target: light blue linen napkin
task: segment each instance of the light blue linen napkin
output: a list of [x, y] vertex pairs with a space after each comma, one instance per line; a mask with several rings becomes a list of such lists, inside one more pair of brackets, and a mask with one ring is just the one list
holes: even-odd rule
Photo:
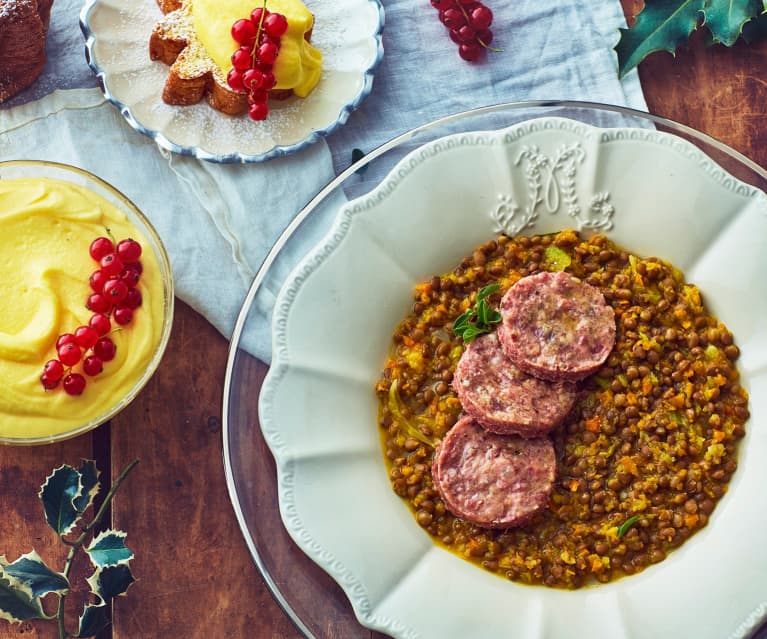
[[[351, 162], [353, 148], [367, 152], [396, 135], [441, 116], [479, 106], [517, 100], [542, 99], [587, 100], [647, 109], [635, 71], [619, 81], [613, 48], [624, 20], [619, 0], [561, 0], [555, 4], [531, 0], [485, 0], [494, 13], [494, 47], [504, 49], [480, 64], [464, 63], [428, 0], [385, 0], [384, 58], [376, 73], [371, 94], [340, 130], [297, 154], [256, 165], [217, 165], [161, 152], [149, 139], [133, 130], [112, 105], [104, 101], [86, 61], [78, 20], [82, 0], [55, 0], [48, 43], [49, 62], [37, 84], [0, 107], [0, 159], [45, 159], [69, 163], [90, 170], [120, 189], [146, 213], [162, 237], [171, 258], [178, 296], [210, 320], [224, 336], [229, 336], [251, 280], [276, 238], [311, 197]], [[265, 362], [270, 358], [269, 327], [272, 297], [280, 283], [272, 280], [269, 293], [258, 302], [263, 325], [252, 349]], [[307, 229], [285, 268], [313, 245], [323, 224]], [[304, 0], [314, 10], [321, 10], [320, 0]]]

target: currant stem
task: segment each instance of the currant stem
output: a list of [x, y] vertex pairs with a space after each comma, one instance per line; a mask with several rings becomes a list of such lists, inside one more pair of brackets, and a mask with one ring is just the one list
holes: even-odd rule
[[262, 11], [260, 17], [254, 44], [251, 54], [252, 66], [255, 66], [257, 59], [257, 53], [258, 45], [263, 28], [263, 24], [266, 14], [266, 8], [267, 0], [263, 0]]

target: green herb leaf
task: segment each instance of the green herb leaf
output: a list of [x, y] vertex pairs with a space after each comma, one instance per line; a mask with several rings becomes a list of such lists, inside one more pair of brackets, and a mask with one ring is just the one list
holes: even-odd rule
[[122, 562], [128, 561], [134, 557], [133, 553], [125, 544], [126, 533], [122, 531], [112, 530], [105, 530], [92, 540], [91, 544], [85, 548], [95, 568], [115, 565]]
[[37, 552], [33, 550], [11, 563], [7, 563], [4, 557], [0, 557], [0, 564], [5, 574], [11, 576], [28, 588], [33, 597], [41, 597], [51, 593], [64, 593], [68, 592], [70, 585], [66, 577], [62, 574], [53, 571], [45, 564]]
[[106, 603], [102, 602], [98, 604], [87, 604], [84, 608], [83, 613], [79, 619], [79, 625], [78, 632], [75, 636], [79, 638], [92, 637], [96, 635], [102, 630], [109, 625], [110, 621], [107, 614], [108, 607]]
[[81, 475], [74, 468], [65, 464], [55, 469], [42, 486], [39, 495], [43, 505], [47, 522], [59, 536], [65, 536], [73, 529], [79, 517], [79, 513], [75, 505], [75, 500], [81, 496], [82, 488]]
[[493, 324], [501, 322], [501, 315], [488, 304], [487, 298], [501, 287], [497, 284], [492, 284], [484, 287], [478, 291], [475, 306], [462, 313], [453, 323], [453, 330], [456, 335], [462, 338], [465, 343], [469, 343], [479, 335], [491, 332]]
[[720, 0], [710, 2], [703, 10], [705, 19], [704, 24], [710, 30], [714, 42], [718, 42], [731, 47], [741, 34], [745, 23], [764, 11], [763, 0]]
[[617, 533], [617, 537], [620, 538], [625, 535], [632, 526], [639, 520], [639, 516], [634, 515], [625, 521], [619, 528]]
[[667, 51], [674, 54], [677, 48], [687, 41], [692, 31], [696, 29], [702, 16], [702, 12], [707, 0], [646, 0], [644, 9], [637, 17], [635, 25], [628, 29], [620, 29], [620, 39], [615, 48], [618, 56], [618, 71], [621, 78], [629, 71], [635, 67], [649, 54], [659, 51]]
[[93, 593], [97, 595], [102, 601], [107, 602], [117, 596], [124, 594], [128, 588], [135, 580], [128, 565], [123, 563], [112, 566], [99, 567], [94, 574], [87, 579]]
[[19, 622], [34, 619], [42, 619], [44, 615], [39, 600], [32, 595], [31, 589], [4, 571], [0, 565], [0, 618], [12, 622]]
[[566, 252], [554, 245], [550, 245], [545, 248], [542, 264], [545, 269], [549, 271], [564, 271], [572, 262], [571, 257]]

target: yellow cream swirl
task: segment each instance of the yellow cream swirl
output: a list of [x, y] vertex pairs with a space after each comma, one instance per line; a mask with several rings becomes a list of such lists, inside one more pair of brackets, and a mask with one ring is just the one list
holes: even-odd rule
[[[131, 390], [148, 366], [161, 340], [164, 308], [163, 287], [159, 265], [149, 243], [122, 211], [92, 191], [64, 181], [46, 178], [0, 179], [0, 299], [5, 300], [0, 319], [0, 378], [4, 387], [0, 396], [0, 437], [11, 439], [46, 437], [69, 431], [105, 414]], [[44, 362], [56, 357], [55, 342], [59, 335], [73, 332], [78, 326], [86, 325], [92, 313], [85, 308], [86, 297], [91, 293], [88, 278], [98, 267], [88, 253], [93, 239], [108, 232], [118, 240], [130, 237], [140, 242], [144, 249], [141, 260], [144, 268], [139, 287], [143, 300], [130, 327], [109, 334], [118, 348], [115, 359], [105, 364], [102, 374], [87, 378], [87, 387], [81, 397], [68, 396], [61, 387], [47, 392], [39, 381]]]
[[[291, 89], [298, 97], [306, 97], [316, 86], [320, 78], [322, 66], [322, 53], [305, 40], [304, 35], [313, 28], [314, 16], [300, 0], [267, 0], [267, 10], [286, 16], [288, 23], [288, 31], [281, 39], [279, 54], [274, 65], [275, 89]], [[231, 67], [231, 56], [239, 45], [231, 38], [231, 27], [236, 20], [249, 17], [251, 12], [261, 5], [261, 0], [192, 0], [192, 13], [196, 34], [211, 58], [225, 75]]]

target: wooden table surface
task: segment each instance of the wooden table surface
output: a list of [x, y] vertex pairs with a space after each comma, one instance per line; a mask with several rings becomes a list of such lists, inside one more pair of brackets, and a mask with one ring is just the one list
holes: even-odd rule
[[[185, 304], [178, 302], [171, 340], [160, 369], [132, 405], [111, 422], [88, 434], [60, 444], [40, 447], [0, 447], [0, 488], [3, 506], [0, 521], [0, 553], [11, 559], [34, 548], [51, 564], [63, 567], [63, 555], [52, 532], [45, 523], [36, 493], [50, 469], [63, 463], [78, 464], [81, 458], [94, 458], [106, 475], [113, 477], [134, 457], [141, 461], [114, 500], [110, 524], [128, 532], [127, 542], [136, 554], [131, 567], [138, 580], [113, 607], [113, 626], [99, 636], [103, 639], [292, 638], [301, 636], [273, 600], [252, 561], [238, 527], [227, 494], [222, 461], [222, 391], [229, 343]], [[652, 56], [640, 66], [640, 77], [650, 112], [690, 125], [732, 146], [761, 165], [767, 167], [767, 44], [705, 47], [702, 38], [695, 35], [690, 48], [679, 52], [676, 58], [664, 53]], [[43, 622], [10, 625], [0, 620], [0, 637], [56, 637], [54, 627]], [[640, 6], [639, 0], [621, 0], [628, 15]]]

